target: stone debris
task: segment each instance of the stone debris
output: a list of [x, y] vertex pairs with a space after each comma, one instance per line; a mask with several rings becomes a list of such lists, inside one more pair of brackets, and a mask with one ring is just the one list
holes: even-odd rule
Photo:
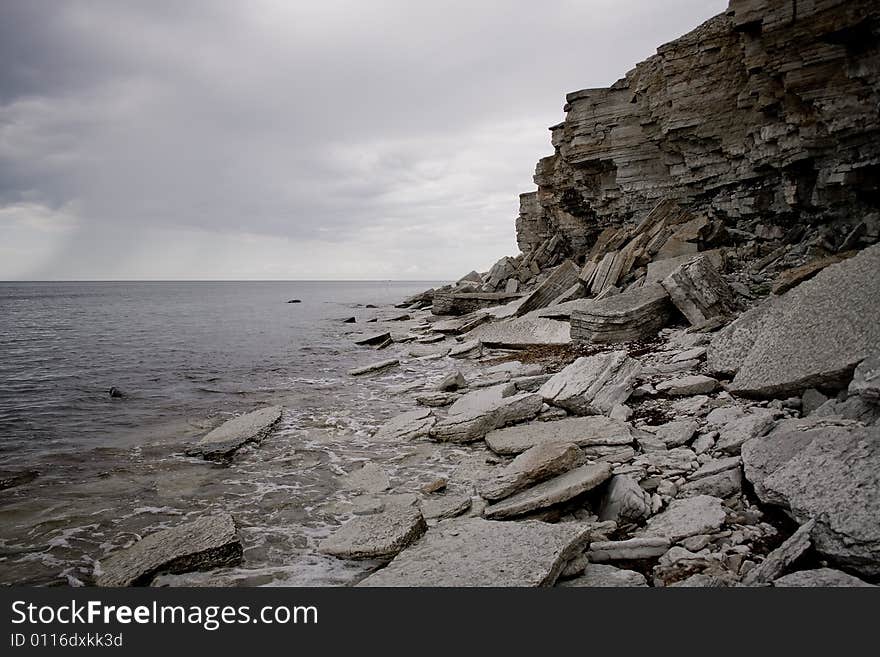
[[532, 311], [545, 307], [562, 294], [578, 281], [579, 268], [571, 260], [567, 260], [554, 270], [546, 280], [526, 298], [516, 311], [516, 315], [520, 316]]
[[663, 537], [652, 536], [654, 537], [641, 537], [618, 541], [596, 542], [591, 543], [588, 555], [590, 561], [594, 563], [603, 563], [617, 561], [639, 561], [658, 557], [666, 553], [670, 546], [670, 541]]
[[880, 403], [880, 356], [873, 355], [864, 360], [856, 367], [853, 378], [848, 387], [848, 391], [850, 395], [858, 395], [870, 402], [876, 403]]
[[663, 444], [667, 448], [673, 448], [682, 446], [689, 442], [698, 428], [698, 423], [692, 420], [684, 420], [680, 421], [675, 421], [654, 427], [648, 427]]
[[590, 529], [577, 523], [551, 524], [536, 521], [500, 522], [474, 518], [447, 520], [432, 528], [413, 546], [399, 554], [389, 565], [364, 579], [358, 586], [401, 587], [411, 586], [430, 587], [531, 587], [552, 586], [567, 562], [584, 548], [590, 536]]
[[186, 451], [187, 455], [198, 456], [212, 460], [222, 460], [231, 457], [236, 451], [249, 442], [260, 442], [267, 436], [280, 419], [284, 408], [280, 406], [271, 406], [233, 418], [210, 432], [202, 438], [193, 446]]
[[436, 315], [465, 315], [479, 310], [501, 305], [520, 297], [516, 294], [477, 292], [458, 292], [436, 291], [433, 298], [432, 313]]
[[636, 384], [636, 378], [641, 368], [637, 360], [628, 357], [626, 351], [614, 351], [587, 357], [581, 357], [554, 376], [540, 388], [539, 393], [547, 403], [579, 415], [607, 414], [618, 404], [624, 403], [629, 397]]
[[460, 371], [457, 370], [445, 376], [438, 384], [436, 388], [439, 391], [445, 392], [456, 391], [461, 389], [467, 387], [467, 383], [465, 377]]
[[668, 294], [659, 284], [632, 289], [571, 311], [571, 339], [578, 342], [613, 343], [641, 340], [654, 337], [660, 329], [664, 327], [669, 320], [671, 307]]
[[374, 346], [382, 344], [391, 339], [391, 334], [387, 332], [375, 334], [370, 334], [357, 339], [353, 342], [357, 345], [362, 346]]
[[719, 430], [720, 436], [716, 444], [716, 448], [728, 454], [739, 454], [743, 444], [751, 439], [765, 435], [775, 424], [780, 414], [772, 409], [759, 409], [751, 409], [746, 415], [728, 422]]
[[401, 364], [398, 359], [394, 358], [381, 361], [357, 368], [348, 371], [349, 375], [354, 376], [360, 376], [379, 372]]
[[747, 585], [765, 584], [775, 580], [811, 547], [811, 534], [815, 523], [811, 520], [802, 526], [781, 545], [769, 554], [765, 558], [759, 565], [747, 573], [742, 582]]
[[114, 553], [99, 562], [95, 569], [95, 584], [102, 587], [118, 587], [148, 585], [156, 575], [188, 572], [236, 565], [241, 561], [243, 550], [233, 518], [226, 513], [200, 517], [191, 522], [152, 533], [128, 547]]
[[471, 359], [480, 358], [483, 353], [483, 343], [479, 340], [472, 340], [463, 343], [451, 349], [448, 354], [449, 358], [464, 359]]
[[381, 513], [356, 517], [348, 522], [326, 539], [321, 542], [318, 547], [319, 552], [340, 558], [353, 559], [380, 559], [392, 557], [421, 536], [426, 531], [427, 526], [421, 512], [416, 508], [401, 506], [389, 509]]

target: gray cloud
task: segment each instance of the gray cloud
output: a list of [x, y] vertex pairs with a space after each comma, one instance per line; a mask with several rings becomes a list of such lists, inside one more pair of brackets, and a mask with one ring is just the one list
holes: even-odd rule
[[30, 0], [3, 4], [0, 14], [0, 229], [6, 236], [0, 249], [0, 278], [126, 278], [451, 277], [515, 251], [513, 222], [519, 192], [529, 190], [535, 160], [550, 152], [546, 126], [559, 120], [565, 91], [610, 84], [657, 47], [725, 8], [724, 0], [492, 2], [407, 2], [400, 0], [289, 2], [280, 0], [156, 2]]

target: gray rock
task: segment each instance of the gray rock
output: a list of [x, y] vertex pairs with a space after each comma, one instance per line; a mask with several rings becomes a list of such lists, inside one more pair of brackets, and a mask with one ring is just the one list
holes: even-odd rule
[[562, 582], [557, 586], [566, 587], [647, 587], [647, 582], [644, 576], [636, 571], [622, 569], [611, 565], [591, 563], [587, 565], [582, 575], [574, 579]]
[[571, 343], [570, 326], [567, 321], [528, 316], [529, 317], [508, 318], [479, 326], [468, 333], [467, 337], [481, 340], [486, 346], [502, 348], [524, 348], [537, 345], [556, 345], [567, 344]]
[[660, 556], [666, 552], [670, 546], [669, 540], [663, 537], [651, 536], [653, 537], [641, 537], [620, 541], [592, 542], [588, 554], [591, 563], [601, 563], [617, 561], [634, 561], [652, 559]]
[[644, 287], [636, 288], [598, 301], [594, 301], [571, 311], [571, 337], [575, 342], [612, 343], [647, 339], [656, 336], [657, 332], [666, 325], [671, 315], [672, 307], [667, 293], [660, 285], [655, 284]]
[[427, 526], [421, 512], [416, 508], [404, 506], [395, 506], [381, 513], [357, 517], [349, 521], [329, 537], [321, 542], [318, 547], [318, 552], [346, 559], [372, 559], [392, 557], [426, 532]]
[[734, 375], [738, 371], [750, 352], [759, 336], [765, 321], [768, 317], [772, 301], [768, 301], [749, 310], [742, 314], [735, 320], [714, 335], [707, 351], [706, 368], [709, 373], [726, 376]]
[[417, 404], [433, 408], [438, 408], [452, 405], [461, 398], [461, 394], [448, 392], [427, 392], [415, 397]]
[[814, 388], [809, 388], [803, 392], [801, 399], [801, 414], [805, 417], [810, 415], [817, 409], [827, 402], [829, 398]]
[[102, 560], [95, 572], [97, 586], [112, 587], [146, 585], [159, 573], [181, 573], [235, 565], [241, 562], [243, 550], [232, 517], [225, 513], [202, 517], [188, 523], [156, 532]]
[[654, 427], [649, 428], [664, 444], [668, 448], [680, 447], [690, 441], [699, 426], [695, 421], [689, 420], [675, 421]]
[[700, 478], [686, 483], [681, 487], [681, 495], [684, 497], [698, 495], [707, 495], [718, 498], [727, 498], [731, 496], [740, 494], [742, 490], [743, 475], [741, 469], [737, 468]]
[[356, 345], [365, 346], [373, 346], [383, 344], [392, 338], [390, 332], [381, 332], [383, 333], [370, 334], [360, 337], [354, 341]]
[[271, 406], [239, 416], [228, 421], [211, 431], [186, 452], [188, 455], [199, 456], [213, 460], [221, 460], [229, 457], [246, 443], [253, 442], [259, 442], [265, 438], [280, 419], [284, 408], [280, 406]]
[[516, 312], [520, 316], [532, 311], [545, 307], [576, 283], [577, 283], [580, 270], [572, 261], [566, 260], [563, 264], [559, 265], [543, 283], [539, 286], [525, 299]]
[[511, 278], [506, 281], [505, 287], [505, 292], [508, 294], [516, 294], [519, 290], [519, 283], [518, 279]]
[[636, 378], [641, 368], [639, 362], [629, 357], [625, 351], [614, 351], [587, 357], [581, 357], [555, 375], [540, 388], [539, 393], [548, 404], [560, 407], [574, 414], [585, 415], [610, 413], [615, 405], [623, 403], [627, 400], [636, 384]]
[[348, 490], [369, 493], [380, 493], [391, 488], [391, 484], [386, 472], [378, 465], [372, 462], [366, 462], [361, 467], [342, 477], [340, 483], [342, 487]]
[[706, 355], [707, 349], [706, 347], [693, 347], [695, 348], [688, 349], [675, 355], [671, 360], [672, 363], [676, 363], [685, 362], [693, 360], [698, 360], [702, 358]]
[[705, 463], [687, 478], [693, 480], [715, 475], [728, 470], [739, 469], [742, 462], [740, 456], [728, 457], [730, 458], [713, 459]]
[[565, 418], [553, 421], [520, 425], [492, 431], [486, 437], [486, 443], [496, 454], [507, 455], [518, 454], [538, 445], [554, 442], [573, 443], [582, 448], [597, 446], [618, 446], [631, 445], [634, 439], [632, 427], [628, 423], [603, 416], [588, 416]]
[[425, 519], [433, 521], [447, 519], [459, 516], [471, 509], [472, 499], [469, 495], [444, 494], [442, 495], [425, 499], [420, 502], [420, 508]]
[[655, 386], [658, 391], [677, 396], [686, 396], [695, 395], [713, 392], [718, 387], [718, 382], [713, 378], [702, 375], [690, 375], [686, 376], [664, 381]]
[[369, 364], [365, 366], [349, 370], [349, 375], [354, 376], [360, 376], [377, 372], [399, 365], [399, 359], [388, 359], [378, 362]]
[[858, 395], [868, 401], [876, 403], [880, 403], [880, 356], [874, 355], [864, 360], [856, 367], [852, 381], [849, 385], [848, 390], [851, 395]]
[[699, 495], [694, 497], [673, 500], [665, 511], [649, 519], [647, 525], [643, 531], [645, 536], [660, 536], [666, 538], [671, 542], [675, 542], [687, 537], [699, 534], [711, 533], [718, 530], [726, 520], [726, 513], [721, 499], [705, 495]]
[[781, 577], [773, 582], [774, 587], [833, 587], [837, 588], [846, 587], [871, 587], [874, 586], [860, 579], [841, 571], [828, 568], [820, 568], [812, 570], [800, 571]]
[[735, 455], [739, 453], [743, 444], [750, 439], [765, 435], [775, 425], [776, 419], [779, 415], [778, 411], [771, 409], [753, 408], [747, 414], [724, 425], [720, 430], [720, 436], [716, 444], [716, 448], [728, 454]]
[[661, 281], [661, 285], [665, 288], [674, 304], [693, 326], [714, 318], [735, 315], [740, 309], [739, 297], [705, 256], [698, 256], [683, 264]]
[[451, 349], [448, 354], [449, 358], [464, 359], [472, 359], [481, 358], [483, 351], [483, 343], [479, 340], [470, 340], [472, 341], [467, 341]]
[[492, 519], [509, 518], [565, 502], [597, 487], [611, 476], [611, 467], [606, 463], [584, 465], [548, 480], [487, 507], [485, 517]]
[[648, 452], [640, 455], [633, 461], [634, 465], [662, 472], [666, 475], [679, 474], [684, 474], [696, 469], [698, 465], [696, 454], [690, 449], [681, 447], [662, 451]]
[[540, 395], [533, 393], [523, 393], [505, 397], [470, 411], [450, 415], [445, 419], [438, 422], [430, 429], [430, 438], [444, 442], [457, 442], [461, 443], [472, 442], [482, 439], [487, 433], [495, 429], [533, 418], [540, 412], [543, 403]]
[[741, 395], [783, 397], [801, 393], [806, 389], [817, 385], [830, 386], [836, 383], [845, 384], [853, 370], [862, 360], [880, 351], [880, 306], [877, 302], [878, 284], [877, 273], [880, 269], [880, 244], [864, 250], [854, 257], [826, 268], [813, 278], [788, 291], [773, 304], [747, 357], [731, 383], [730, 390]]
[[457, 370], [449, 374], [444, 377], [437, 386], [437, 390], [444, 392], [456, 391], [466, 387], [467, 383], [464, 376], [460, 371]]
[[582, 453], [573, 443], [549, 442], [534, 446], [519, 455], [491, 480], [484, 483], [480, 489], [480, 494], [488, 500], [499, 500], [539, 482], [569, 470], [578, 465], [582, 458]]
[[458, 399], [450, 406], [449, 411], [450, 415], [454, 415], [464, 413], [469, 413], [487, 408], [499, 402], [505, 398], [516, 394], [516, 386], [508, 382], [484, 388], [475, 389], [462, 396]]
[[811, 520], [800, 528], [780, 546], [767, 555], [763, 562], [747, 573], [742, 582], [747, 585], [754, 585], [768, 583], [778, 578], [787, 568], [804, 554], [811, 547], [811, 534], [815, 522]]
[[599, 518], [603, 521], [614, 521], [620, 525], [629, 522], [637, 523], [648, 517], [651, 511], [651, 496], [631, 477], [624, 475], [614, 475], [609, 482], [599, 510]]
[[420, 409], [398, 415], [379, 427], [373, 436], [375, 440], [389, 441], [406, 441], [426, 436], [437, 420], [429, 409]]
[[801, 525], [814, 518], [816, 523], [812, 535], [814, 546], [818, 552], [837, 564], [870, 577], [880, 575], [880, 426], [864, 427], [848, 421], [810, 417], [805, 419], [784, 421], [765, 437], [754, 439], [744, 444], [742, 452], [745, 473], [759, 498], [765, 503], [781, 506]]
[[428, 531], [420, 541], [397, 556], [389, 565], [366, 578], [358, 586], [401, 587], [447, 587], [452, 586], [475, 587], [525, 587], [552, 586], [567, 562], [582, 550], [589, 539], [590, 529], [576, 523], [554, 524], [532, 521], [511, 523], [490, 521], [479, 518], [461, 518], [442, 522]]

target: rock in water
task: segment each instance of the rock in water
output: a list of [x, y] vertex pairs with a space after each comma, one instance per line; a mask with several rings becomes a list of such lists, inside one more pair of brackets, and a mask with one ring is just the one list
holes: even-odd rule
[[748, 355], [731, 383], [730, 390], [741, 395], [783, 397], [801, 393], [808, 388], [818, 386], [844, 386], [855, 368], [861, 361], [880, 351], [880, 284], [877, 273], [880, 269], [880, 245], [876, 245], [847, 260], [828, 267], [811, 279], [785, 293], [770, 305]]
[[156, 532], [147, 536], [129, 547], [112, 554], [100, 563], [100, 568], [96, 570], [96, 585], [104, 587], [113, 587], [146, 585], [159, 573], [174, 574], [240, 564], [243, 551], [232, 516], [225, 513], [200, 518], [192, 522]]
[[357, 339], [354, 341], [356, 345], [363, 346], [373, 346], [383, 344], [392, 338], [389, 332], [385, 332], [381, 333], [367, 335]]
[[350, 376], [361, 376], [366, 374], [375, 373], [399, 365], [399, 359], [388, 359], [386, 360], [374, 363], [358, 368], [353, 369], [348, 372]]
[[527, 587], [552, 586], [567, 562], [584, 548], [590, 537], [590, 528], [575, 523], [551, 524], [534, 521], [511, 523], [490, 521], [479, 518], [464, 518], [441, 522], [410, 548], [400, 553], [389, 565], [366, 578], [358, 586], [399, 587]]
[[670, 317], [671, 306], [668, 293], [659, 285], [655, 284], [640, 288], [636, 288], [598, 301], [591, 302], [571, 311], [571, 338], [577, 342], [612, 343], [647, 339], [656, 336], [657, 332], [666, 325]]
[[427, 436], [436, 419], [429, 409], [420, 409], [398, 415], [379, 427], [373, 437], [377, 440], [412, 440], [416, 438]]
[[629, 397], [636, 383], [636, 378], [642, 367], [636, 360], [629, 358], [626, 351], [615, 351], [588, 357], [581, 357], [548, 380], [540, 389], [539, 393], [547, 403], [580, 415], [609, 414], [616, 404], [624, 403]]
[[699, 256], [682, 265], [661, 282], [675, 305], [693, 326], [714, 318], [737, 314], [740, 309], [738, 296], [710, 263], [709, 259], [703, 256]]
[[273, 426], [280, 420], [283, 410], [283, 406], [270, 406], [235, 418], [226, 422], [210, 432], [185, 453], [189, 455], [198, 456], [213, 460], [221, 460], [229, 457], [246, 443], [254, 441], [259, 442], [269, 434]]
[[427, 526], [421, 512], [417, 508], [400, 506], [378, 514], [357, 517], [347, 523], [319, 545], [318, 550], [325, 554], [347, 559], [391, 558], [426, 532]]

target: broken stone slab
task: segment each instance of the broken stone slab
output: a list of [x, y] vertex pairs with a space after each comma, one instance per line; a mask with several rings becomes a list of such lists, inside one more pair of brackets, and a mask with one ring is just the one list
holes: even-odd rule
[[548, 404], [559, 407], [578, 415], [609, 414], [616, 404], [623, 404], [629, 397], [637, 382], [637, 377], [641, 367], [638, 361], [629, 357], [626, 351], [621, 350], [579, 358], [555, 375], [540, 388], [539, 393]]
[[372, 437], [377, 440], [390, 441], [404, 441], [413, 440], [417, 438], [427, 436], [431, 427], [435, 424], [436, 419], [429, 409], [419, 409], [398, 415], [379, 427]]
[[628, 522], [638, 523], [648, 517], [651, 512], [651, 496], [631, 477], [624, 475], [615, 475], [610, 479], [599, 510], [599, 518], [603, 521], [615, 521], [619, 526]]
[[685, 497], [697, 495], [707, 495], [723, 499], [740, 494], [742, 490], [743, 477], [741, 468], [736, 468], [700, 478], [686, 483], [681, 487], [680, 496]]
[[822, 587], [826, 588], [861, 587], [871, 587], [875, 586], [858, 578], [838, 570], [827, 568], [819, 568], [811, 570], [799, 571], [779, 578], [773, 581], [773, 587]]
[[[648, 263], [645, 284], [648, 285], [661, 282], [681, 266], [693, 260], [695, 256], [689, 253], [684, 255], [656, 260]], [[711, 265], [720, 271], [724, 265], [724, 258], [721, 249], [715, 249], [710, 251], [699, 252], [700, 256], [708, 258]]]
[[513, 295], [519, 291], [519, 279], [511, 278], [506, 281], [505, 287], [505, 293]]
[[456, 370], [456, 371], [448, 374], [438, 383], [437, 388], [438, 391], [446, 392], [455, 391], [467, 387], [467, 382], [464, 376], [460, 371]]
[[683, 446], [690, 441], [699, 426], [698, 423], [692, 420], [684, 420], [670, 422], [665, 424], [646, 428], [654, 433], [656, 437], [660, 439], [667, 449]]
[[492, 386], [473, 390], [462, 396], [451, 405], [449, 409], [449, 414], [453, 415], [472, 412], [487, 408], [507, 397], [516, 394], [516, 386], [508, 382]]
[[664, 450], [647, 452], [638, 456], [633, 462], [634, 465], [661, 472], [667, 475], [676, 474], [686, 474], [696, 469], [698, 463], [696, 454], [690, 449], [683, 447]]
[[598, 415], [596, 416], [574, 417], [535, 424], [525, 424], [492, 431], [486, 437], [486, 442], [490, 449], [499, 455], [513, 455], [518, 454], [538, 445], [554, 442], [563, 442], [572, 443], [582, 448], [598, 446], [623, 446], [632, 444], [634, 438], [632, 426], [625, 422]]
[[243, 551], [233, 518], [226, 513], [200, 517], [191, 522], [152, 533], [128, 547], [114, 553], [102, 560], [96, 570], [96, 585], [103, 587], [116, 587], [146, 585], [157, 575], [166, 573], [173, 574], [235, 565], [241, 562]]
[[792, 536], [765, 557], [764, 561], [747, 573], [742, 580], [743, 584], [751, 586], [768, 583], [776, 579], [809, 549], [811, 545], [811, 534], [815, 521], [810, 521], [798, 529]]
[[439, 291], [434, 294], [432, 309], [433, 315], [463, 315], [505, 304], [513, 300], [518, 299], [519, 295], [493, 292], [465, 292]]
[[722, 500], [708, 495], [699, 495], [683, 499], [674, 499], [665, 511], [649, 519], [643, 532], [645, 536], [660, 536], [666, 538], [673, 543], [690, 536], [715, 532], [725, 523], [726, 515]]
[[713, 335], [712, 340], [707, 349], [706, 368], [710, 374], [732, 376], [737, 372], [753, 347], [770, 312], [771, 303], [765, 302], [745, 312], [732, 322]]
[[187, 455], [194, 456], [201, 456], [206, 459], [215, 460], [220, 460], [228, 458], [244, 445], [250, 442], [260, 442], [265, 438], [280, 419], [283, 411], [283, 406], [270, 406], [234, 418], [217, 427], [202, 438], [192, 447], [186, 451]]
[[452, 348], [447, 355], [451, 358], [460, 359], [473, 359], [480, 358], [483, 353], [483, 343], [479, 340], [470, 340]]
[[733, 457], [718, 459], [713, 459], [705, 463], [693, 473], [688, 476], [688, 479], [694, 480], [714, 475], [728, 470], [737, 469], [741, 466], [742, 460], [738, 455]]
[[588, 556], [591, 563], [603, 563], [617, 561], [638, 561], [656, 558], [667, 552], [670, 547], [670, 541], [664, 537], [652, 536], [650, 537], [639, 537], [621, 541], [615, 541], [595, 542], [591, 543]]
[[809, 387], [844, 387], [849, 381], [854, 368], [864, 359], [880, 351], [880, 305], [877, 301], [877, 273], [880, 269], [880, 244], [864, 250], [854, 257], [826, 268], [816, 276], [777, 298], [768, 311], [753, 345], [730, 385], [730, 391], [739, 395], [782, 398], [801, 393]]
[[516, 311], [516, 315], [520, 316], [532, 311], [537, 310], [546, 306], [577, 283], [580, 270], [572, 261], [566, 260], [553, 271], [548, 278], [531, 293], [523, 302]]
[[671, 359], [670, 363], [679, 363], [694, 360], [698, 360], [704, 357], [707, 351], [707, 347], [693, 347], [695, 348], [688, 349], [677, 354]]
[[557, 586], [566, 587], [593, 587], [597, 588], [612, 587], [647, 587], [647, 580], [642, 574], [632, 570], [628, 570], [605, 564], [588, 563], [585, 568], [583, 574], [573, 579], [561, 582]]
[[416, 402], [420, 405], [435, 408], [449, 406], [461, 398], [461, 395], [457, 393], [437, 392], [430, 392], [416, 396]]
[[480, 489], [480, 494], [487, 500], [499, 500], [530, 486], [571, 469], [582, 461], [582, 453], [574, 443], [549, 442], [534, 446], [519, 455], [492, 479], [484, 483]]
[[425, 519], [429, 521], [437, 521], [456, 517], [462, 515], [470, 509], [472, 504], [472, 499], [470, 495], [458, 494], [446, 494], [433, 497], [420, 501], [420, 508]]
[[714, 318], [737, 314], [742, 309], [737, 293], [733, 290], [705, 256], [699, 256], [682, 265], [660, 282], [666, 290], [673, 303], [692, 325], [698, 325]]
[[819, 258], [800, 266], [785, 270], [778, 275], [772, 286], [772, 293], [776, 295], [780, 295], [795, 287], [801, 283], [813, 277], [827, 267], [845, 259], [848, 255], [834, 255], [822, 258]]
[[467, 337], [480, 340], [487, 346], [499, 348], [519, 349], [539, 345], [559, 345], [571, 343], [570, 326], [568, 322], [529, 316], [529, 317], [508, 318], [479, 326], [467, 334]]
[[848, 389], [849, 395], [858, 395], [869, 402], [880, 403], [880, 356], [874, 355], [865, 359], [856, 367], [853, 378], [849, 385]]
[[420, 510], [416, 508], [404, 506], [394, 506], [381, 513], [356, 517], [346, 523], [329, 537], [321, 542], [318, 547], [318, 552], [345, 559], [378, 559], [392, 557], [421, 536], [426, 531], [427, 526]]
[[348, 490], [369, 493], [380, 493], [391, 488], [390, 481], [386, 472], [378, 465], [372, 462], [367, 462], [359, 468], [349, 473], [340, 479], [340, 483], [342, 487]]
[[750, 440], [743, 445], [742, 454], [745, 473], [761, 502], [780, 506], [801, 525], [815, 518], [812, 536], [816, 551], [836, 564], [869, 577], [880, 575], [880, 426], [863, 426], [851, 421], [811, 416], [803, 419], [783, 421], [766, 436]]
[[660, 329], [666, 325], [671, 315], [671, 306], [668, 295], [662, 286], [655, 284], [644, 287], [637, 288], [591, 303], [580, 309], [571, 310], [571, 337], [575, 342], [612, 343], [641, 340], [654, 337]]
[[546, 508], [569, 500], [593, 489], [611, 477], [611, 466], [606, 463], [598, 463], [584, 465], [548, 480], [487, 507], [485, 511], [485, 517], [492, 519], [510, 518], [536, 510]]
[[355, 344], [361, 346], [373, 346], [382, 344], [391, 339], [391, 334], [388, 332], [382, 332], [384, 333], [370, 334], [362, 337], [354, 341]]
[[398, 359], [388, 359], [350, 370], [349, 370], [348, 374], [352, 376], [360, 376], [378, 372], [399, 365], [400, 363]]
[[728, 454], [734, 455], [739, 454], [743, 444], [751, 439], [765, 435], [775, 424], [780, 413], [773, 409], [753, 408], [745, 415], [726, 424], [719, 430], [720, 436], [715, 447]]
[[437, 422], [430, 431], [430, 438], [443, 442], [457, 442], [461, 443], [472, 442], [482, 439], [489, 431], [534, 418], [540, 412], [543, 403], [540, 395], [533, 393], [521, 393], [500, 399], [485, 406], [466, 412], [450, 415], [445, 419]]
[[358, 586], [401, 587], [525, 587], [552, 586], [567, 562], [584, 548], [590, 536], [590, 528], [576, 523], [552, 524], [535, 521], [526, 521], [514, 523], [491, 521], [480, 518], [460, 518], [439, 523], [414, 545], [399, 554], [389, 565], [366, 578]]
[[688, 396], [708, 393], [712, 392], [717, 388], [718, 384], [717, 380], [703, 375], [690, 375], [657, 383], [655, 388], [660, 392], [664, 392], [669, 395], [680, 396]]

